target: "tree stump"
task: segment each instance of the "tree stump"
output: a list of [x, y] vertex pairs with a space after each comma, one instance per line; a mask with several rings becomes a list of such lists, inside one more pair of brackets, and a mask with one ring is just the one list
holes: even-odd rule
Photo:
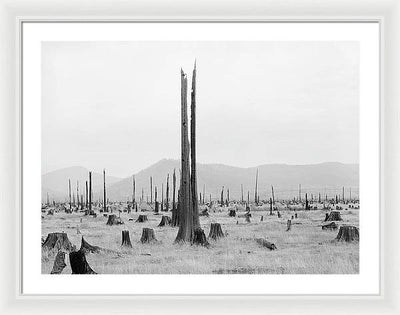
[[334, 222], [329, 223], [331, 224], [324, 225], [322, 226], [322, 230], [334, 230], [338, 229], [338, 225]]
[[256, 241], [258, 244], [271, 250], [274, 250], [278, 248], [272, 243], [264, 239], [258, 238], [257, 237]]
[[162, 216], [161, 221], [158, 226], [158, 227], [162, 227], [167, 225], [171, 225], [172, 223], [172, 221], [170, 217], [168, 216]]
[[78, 251], [72, 251], [69, 255], [70, 263], [72, 271], [72, 274], [96, 274], [98, 273], [94, 272], [87, 262], [84, 251], [80, 250]]
[[68, 233], [49, 233], [45, 241], [42, 246], [42, 248], [50, 249], [54, 249], [58, 251], [62, 250], [68, 252], [75, 250], [75, 248], [69, 240], [67, 234]]
[[295, 217], [297, 220], [298, 216], [297, 213], [295, 213]]
[[122, 241], [121, 246], [124, 246], [132, 248], [132, 246], [130, 238], [129, 232], [128, 230], [124, 230], [123, 232], [122, 230]]
[[156, 200], [155, 205], [155, 213], [158, 214], [159, 212], [159, 204]]
[[278, 218], [281, 218], [281, 215], [279, 211], [278, 211], [277, 215], [278, 213]]
[[359, 230], [357, 227], [353, 226], [346, 226], [346, 225], [340, 227], [337, 237], [336, 236], [335, 240], [340, 241], [351, 242], [355, 241], [359, 241]]
[[206, 247], [210, 245], [209, 244], [206, 238], [204, 231], [199, 227], [197, 228], [195, 228], [193, 232], [194, 233], [193, 236], [192, 244], [206, 246]]
[[263, 216], [261, 216], [260, 221], [261, 222], [263, 222]]
[[108, 220], [106, 224], [109, 225], [117, 225], [124, 224], [124, 223], [121, 218], [116, 216], [115, 214], [112, 214], [108, 216]]
[[56, 256], [54, 262], [51, 274], [61, 274], [63, 270], [66, 266], [65, 259], [65, 254], [63, 251], [59, 251]]
[[250, 223], [251, 221], [250, 220], [250, 216], [245, 216], [245, 221], [246, 223]]
[[236, 217], [236, 210], [232, 209], [230, 210], [229, 211], [229, 216], [232, 217]]
[[142, 233], [141, 240], [140, 238], [141, 243], [148, 243], [157, 242], [157, 239], [155, 237], [154, 230], [149, 228], [143, 228]]
[[84, 237], [82, 235], [81, 244], [80, 250], [86, 253], [99, 253], [101, 250], [101, 248], [97, 246], [94, 246], [85, 241]]
[[220, 223], [211, 223], [211, 225], [209, 235], [208, 237], [213, 239], [216, 240], [222, 237], [224, 237]]
[[327, 214], [326, 213], [325, 221], [342, 221], [341, 215], [339, 211], [331, 211], [329, 215]]
[[288, 219], [287, 224], [287, 230], [285, 231], [290, 231], [291, 229], [291, 227], [292, 223], [290, 219]]
[[138, 219], [134, 222], [136, 222], [143, 223], [147, 221], [148, 221], [147, 215], [139, 215]]
[[201, 213], [198, 215], [203, 216], [209, 217], [209, 214], [208, 209], [203, 209]]
[[54, 215], [54, 209], [50, 209], [49, 211], [48, 209], [47, 215]]

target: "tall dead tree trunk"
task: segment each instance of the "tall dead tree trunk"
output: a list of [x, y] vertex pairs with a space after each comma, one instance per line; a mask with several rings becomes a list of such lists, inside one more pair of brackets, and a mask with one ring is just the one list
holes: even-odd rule
[[309, 205], [307, 193], [305, 195], [306, 200], [305, 201], [305, 210], [310, 210], [310, 206]]
[[72, 207], [71, 194], [71, 182], [69, 178], [69, 201], [70, 211], [72, 211]]
[[105, 169], [103, 169], [103, 211], [106, 212], [107, 212], [107, 207], [106, 190], [106, 182], [105, 173]]
[[243, 198], [243, 184], [241, 184], [241, 203], [243, 204], [244, 199]]
[[157, 200], [157, 187], [156, 185], [154, 189], [155, 189], [154, 195], [155, 197], [154, 201], [155, 205], [155, 212], [158, 213], [159, 211], [159, 204]]
[[299, 184], [299, 202], [301, 202], [301, 184]]
[[224, 186], [222, 186], [221, 195], [221, 201], [220, 199], [221, 208], [224, 204]]
[[273, 204], [272, 199], [271, 197], [269, 201], [270, 205], [270, 215], [273, 215]]
[[166, 191], [166, 210], [168, 213], [169, 209], [169, 172], [167, 175]]
[[[175, 170], [174, 168], [173, 177], [173, 187], [172, 204], [172, 226], [178, 226], [178, 220], [179, 216], [178, 216], [175, 197], [176, 195], [176, 175]], [[179, 191], [178, 194], [179, 196]]]
[[275, 205], [275, 201], [274, 190], [273, 185], [271, 185], [272, 198], [272, 202], [274, 206]]
[[80, 201], [79, 203], [79, 181], [77, 181], [77, 193], [76, 191], [77, 195], [77, 206], [79, 210]]
[[92, 172], [89, 172], [89, 211], [93, 210], [92, 209], [92, 179], [91, 181], [92, 176]]
[[181, 169], [180, 192], [180, 198], [179, 203], [180, 209], [179, 213], [180, 217], [180, 221], [178, 233], [175, 242], [191, 242], [193, 235], [193, 215], [191, 198], [190, 179], [189, 150], [188, 128], [187, 101], [187, 77], [181, 68]]
[[162, 182], [162, 189], [161, 204], [161, 212], [165, 211], [164, 210], [164, 187]]
[[85, 207], [87, 210], [88, 206], [88, 181], [86, 181], [85, 184]]
[[257, 196], [258, 192], [257, 194], [258, 188], [258, 170], [257, 168], [256, 174], [255, 189], [255, 196], [254, 201], [256, 205], [258, 204], [258, 200]]
[[133, 175], [133, 188], [132, 203], [132, 208], [134, 208], [136, 203], [135, 196], [136, 191], [136, 187], [135, 176]]
[[154, 203], [153, 202], [153, 187], [152, 176], [150, 176], [150, 204]]

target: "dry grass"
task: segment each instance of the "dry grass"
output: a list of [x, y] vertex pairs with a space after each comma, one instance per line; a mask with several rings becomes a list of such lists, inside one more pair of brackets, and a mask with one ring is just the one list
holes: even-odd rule
[[[66, 232], [71, 242], [79, 248], [82, 236], [77, 233], [77, 227], [89, 243], [113, 251], [87, 255], [87, 259], [92, 269], [101, 274], [202, 274], [225, 273], [310, 274], [353, 274], [359, 272], [359, 243], [332, 242], [338, 231], [323, 231], [321, 227], [326, 211], [321, 210], [311, 211], [297, 211], [299, 219], [294, 219], [291, 231], [286, 232], [286, 221], [295, 213], [291, 211], [281, 211], [282, 218], [278, 219], [276, 215], [270, 217], [267, 211], [252, 211], [251, 223], [245, 223], [245, 219], [229, 217], [226, 209], [222, 212], [211, 212], [209, 218], [201, 217], [201, 224], [207, 236], [212, 222], [219, 222], [227, 236], [215, 242], [210, 240], [211, 247], [207, 248], [196, 246], [174, 244], [178, 228], [169, 227], [157, 227], [161, 219], [161, 215], [156, 215], [146, 211], [149, 221], [144, 223], [134, 223], [140, 213], [120, 214], [125, 224], [117, 226], [106, 226], [107, 218], [100, 215], [94, 218], [78, 213], [71, 214], [59, 213], [44, 216], [42, 220], [42, 236], [46, 237], [49, 232]], [[140, 244], [140, 239], [143, 227], [152, 227], [159, 242], [154, 244]], [[358, 227], [359, 210], [348, 211], [341, 210], [343, 221], [338, 224], [350, 224]], [[50, 273], [54, 261], [55, 253], [42, 250], [42, 273]], [[129, 230], [133, 248], [125, 249], [120, 247], [122, 230]], [[271, 251], [258, 245], [254, 239], [264, 237], [277, 246], [277, 250]], [[66, 259], [67, 266], [62, 274], [71, 274], [68, 255]], [[264, 221], [259, 222], [262, 214]], [[128, 221], [131, 217], [135, 221]]]

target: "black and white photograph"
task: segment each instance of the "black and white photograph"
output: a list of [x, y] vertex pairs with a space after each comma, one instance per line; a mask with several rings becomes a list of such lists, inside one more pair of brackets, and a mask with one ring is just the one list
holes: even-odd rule
[[41, 200], [41, 258], [41, 274], [359, 274], [359, 213], [359, 125], [360, 47], [357, 41], [52, 41], [42, 43], [41, 58]]

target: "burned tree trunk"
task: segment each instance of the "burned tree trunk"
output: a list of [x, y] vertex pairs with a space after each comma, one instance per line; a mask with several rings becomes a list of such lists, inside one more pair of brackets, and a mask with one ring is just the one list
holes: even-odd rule
[[158, 226], [160, 227], [164, 226], [171, 225], [172, 221], [170, 217], [168, 216], [162, 216], [161, 221]]
[[42, 246], [42, 248], [49, 249], [54, 249], [58, 251], [60, 251], [60, 250], [69, 252], [75, 250], [74, 246], [72, 244], [69, 240], [67, 234], [68, 233], [49, 233], [45, 241]]
[[103, 169], [103, 211], [106, 212], [107, 212], [107, 207], [106, 190], [106, 182], [105, 173], [105, 169]]
[[224, 204], [224, 186], [222, 186], [221, 194], [221, 198], [220, 202], [221, 208]]
[[65, 254], [63, 251], [59, 251], [56, 256], [54, 262], [51, 274], [61, 274], [63, 270], [66, 266], [65, 259]]
[[353, 226], [346, 226], [346, 225], [340, 227], [337, 237], [336, 236], [335, 240], [340, 241], [351, 242], [355, 241], [359, 241], [359, 230], [357, 227]]
[[150, 197], [151, 195], [150, 204], [154, 203], [153, 202], [153, 189], [152, 176], [150, 176]]
[[98, 273], [94, 272], [87, 262], [84, 251], [80, 250], [78, 251], [74, 251], [69, 254], [70, 263], [72, 271], [72, 274], [96, 274]]
[[264, 239], [258, 238], [257, 237], [256, 241], [258, 244], [271, 250], [274, 250], [278, 248], [272, 243]]
[[[176, 192], [176, 175], [175, 170], [174, 168], [173, 177], [173, 184], [172, 209], [172, 226], [176, 227], [177, 226], [179, 225], [179, 216], [176, 202], [175, 198]], [[178, 192], [178, 202], [179, 200], [179, 190]]]
[[167, 176], [166, 191], [166, 210], [168, 213], [169, 209], [169, 172]]
[[72, 211], [72, 207], [71, 194], [71, 182], [69, 178], [69, 205], [70, 211]]
[[180, 209], [179, 213], [180, 217], [179, 228], [175, 242], [191, 242], [193, 235], [193, 212], [191, 198], [189, 152], [188, 126], [187, 103], [187, 78], [185, 73], [181, 69], [181, 174], [179, 203]]
[[92, 172], [89, 172], [89, 197], [88, 195], [89, 199], [89, 211], [93, 210], [92, 209], [92, 182], [91, 178], [92, 176]]
[[124, 230], [123, 232], [122, 230], [122, 241], [121, 246], [124, 246], [132, 248], [132, 246], [130, 238], [129, 232], [128, 230]]
[[84, 237], [82, 235], [81, 244], [80, 250], [86, 253], [99, 253], [101, 250], [101, 248], [97, 246], [94, 246], [85, 241]]
[[307, 193], [305, 195], [305, 200], [306, 198], [305, 203], [305, 210], [310, 210], [310, 206], [309, 205]]
[[269, 215], [273, 215], [273, 206], [272, 199], [271, 197], [269, 201], [271, 202], [269, 202], [270, 204], [270, 211]]
[[147, 221], [148, 221], [147, 215], [139, 215], [138, 219], [134, 222], [136, 222], [143, 223]]
[[206, 238], [204, 231], [199, 227], [195, 229], [194, 228], [193, 241], [192, 239], [192, 244], [204, 246], [209, 246], [209, 244]]
[[287, 230], [285, 231], [290, 231], [291, 229], [291, 227], [292, 223], [290, 219], [288, 219], [287, 224]]
[[154, 195], [155, 199], [154, 197], [155, 203], [155, 212], [158, 213], [159, 211], [159, 204], [157, 200], [157, 186], [156, 185], [154, 189], [155, 189]]
[[140, 238], [141, 243], [148, 243], [157, 242], [157, 239], [155, 237], [154, 230], [149, 228], [143, 228], [142, 233], [141, 240]]
[[133, 188], [132, 203], [132, 211], [135, 206], [136, 202], [136, 195], [135, 197], [136, 190], [136, 186], [135, 177], [134, 174], [132, 179], [133, 183]]
[[254, 201], [257, 206], [258, 204], [258, 199], [257, 195], [258, 187], [258, 170], [257, 168], [256, 174], [255, 189], [255, 196]]
[[213, 239], [216, 240], [222, 237], [224, 237], [220, 223], [211, 223], [211, 225], [209, 235], [208, 237]]

